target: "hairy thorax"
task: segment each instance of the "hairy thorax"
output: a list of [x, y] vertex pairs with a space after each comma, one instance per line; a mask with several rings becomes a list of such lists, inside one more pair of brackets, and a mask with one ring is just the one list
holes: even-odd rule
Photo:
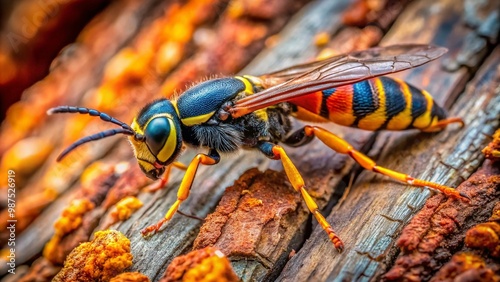
[[207, 122], [194, 126], [183, 128], [183, 139], [188, 145], [212, 148], [223, 153], [232, 152], [240, 148], [252, 148], [256, 146], [259, 141], [268, 141], [273, 143], [277, 143], [285, 139], [291, 129], [290, 115], [292, 111], [292, 106], [288, 103], [283, 103], [260, 110], [236, 119], [229, 117], [225, 120], [221, 119], [221, 115], [216, 114], [210, 118]]

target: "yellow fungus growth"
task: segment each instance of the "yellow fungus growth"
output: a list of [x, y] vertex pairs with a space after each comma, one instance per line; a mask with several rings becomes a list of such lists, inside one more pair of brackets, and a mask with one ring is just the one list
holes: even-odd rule
[[117, 203], [115, 207], [111, 213], [111, 215], [115, 221], [123, 221], [129, 218], [132, 214], [134, 212], [144, 205], [143, 204], [138, 198], [137, 198], [133, 196], [128, 196]]
[[314, 38], [314, 44], [318, 47], [323, 47], [327, 45], [330, 40], [330, 37], [328, 33], [326, 32], [322, 32], [317, 34], [316, 34]]
[[43, 256], [50, 261], [55, 264], [62, 264], [61, 260], [57, 254], [58, 252], [59, 244], [64, 236], [74, 230], [78, 228], [81, 224], [83, 215], [94, 208], [94, 204], [87, 199], [77, 199], [72, 201], [68, 207], [62, 212], [61, 216], [54, 224], [55, 233], [54, 234], [50, 241], [46, 244], [43, 252]]
[[493, 160], [500, 160], [500, 129], [495, 132], [493, 136], [493, 140], [489, 143], [489, 145], [482, 150], [482, 152], [485, 156], [487, 158]]
[[124, 272], [126, 273], [122, 273], [117, 276], [113, 277], [110, 281], [111, 282], [150, 282], [150, 279], [146, 276], [145, 275], [138, 272]]
[[191, 252], [186, 255], [175, 258], [169, 266], [160, 282], [172, 282], [176, 281], [193, 282], [207, 282], [216, 281], [225, 282], [240, 281], [232, 269], [230, 262], [224, 254], [214, 247], [207, 247], [207, 248], [196, 250]]
[[492, 257], [500, 257], [500, 224], [496, 222], [485, 222], [477, 225], [467, 231], [466, 235], [465, 242], [468, 247], [473, 248], [488, 249]]
[[72, 251], [68, 256], [65, 261], [63, 269], [56, 275], [52, 281], [56, 282], [67, 281], [108, 281], [132, 265], [133, 256], [130, 252], [130, 240], [118, 231], [115, 230], [97, 231], [94, 238], [91, 242], [86, 242], [81, 244]]
[[77, 199], [72, 201], [70, 205], [62, 212], [62, 216], [56, 221], [54, 225], [55, 229], [55, 233], [58, 235], [63, 235], [68, 233], [74, 230], [80, 226], [82, 221], [82, 216], [87, 212], [94, 208], [94, 204], [87, 199]]

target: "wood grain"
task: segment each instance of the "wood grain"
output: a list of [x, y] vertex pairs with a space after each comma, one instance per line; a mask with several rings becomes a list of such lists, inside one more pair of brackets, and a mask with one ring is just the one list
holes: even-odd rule
[[[362, 172], [342, 206], [336, 206], [328, 217], [348, 247], [344, 254], [337, 254], [318, 228], [314, 230], [312, 235], [299, 252], [291, 259], [278, 279], [280, 281], [368, 280], [378, 277], [390, 261], [391, 253], [398, 251], [392, 247], [401, 228], [422, 206], [430, 192], [405, 186], [369, 172]], [[462, 116], [468, 126], [462, 129], [451, 127], [440, 133], [432, 135], [415, 132], [399, 133], [383, 133], [379, 135], [369, 155], [376, 156], [377, 164], [401, 171], [410, 172], [414, 176], [452, 186], [456, 186], [480, 166], [482, 158], [480, 150], [489, 140], [488, 136], [499, 126], [498, 119], [500, 112], [498, 93], [493, 90], [498, 83], [495, 79], [498, 51], [488, 61], [492, 63], [485, 66], [463, 96], [452, 106], [451, 115]], [[430, 40], [435, 43], [451, 48], [450, 53], [454, 54], [458, 45], [451, 45], [447, 42], [455, 43], [468, 31], [460, 24], [462, 8], [453, 1], [439, 1], [439, 10], [429, 1], [422, 1], [415, 4], [407, 9], [383, 41], [386, 44], [398, 42], [424, 42]], [[461, 85], [470, 75], [463, 69], [453, 73], [446, 73], [435, 63], [411, 72], [406, 79], [410, 81], [423, 82], [424, 86], [441, 103], [453, 99], [454, 93], [461, 92]], [[493, 86], [487, 91], [478, 87], [484, 83]], [[426, 17], [414, 17], [415, 13]], [[433, 28], [424, 28], [428, 24]]]

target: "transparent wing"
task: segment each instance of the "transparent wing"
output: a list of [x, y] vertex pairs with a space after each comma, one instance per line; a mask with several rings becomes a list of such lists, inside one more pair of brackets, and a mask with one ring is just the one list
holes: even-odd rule
[[324, 60], [296, 66], [260, 76], [263, 81], [263, 86], [271, 86], [260, 92], [237, 101], [234, 107], [230, 110], [233, 117], [239, 117], [259, 109], [318, 91], [351, 84], [371, 78], [401, 71], [419, 66], [435, 59], [447, 52], [446, 48], [427, 45], [411, 45], [397, 45], [373, 48], [337, 56]]

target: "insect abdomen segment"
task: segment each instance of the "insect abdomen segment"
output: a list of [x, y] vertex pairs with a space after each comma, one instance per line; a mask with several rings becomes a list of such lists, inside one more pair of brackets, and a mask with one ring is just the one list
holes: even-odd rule
[[397, 130], [402, 130], [414, 128], [423, 129], [427, 128], [446, 118], [446, 112], [434, 102], [430, 94], [423, 90], [418, 89], [402, 81], [386, 77], [380, 77], [337, 88], [320, 91], [291, 100], [290, 102], [308, 111], [342, 125], [375, 131], [380, 129]]

